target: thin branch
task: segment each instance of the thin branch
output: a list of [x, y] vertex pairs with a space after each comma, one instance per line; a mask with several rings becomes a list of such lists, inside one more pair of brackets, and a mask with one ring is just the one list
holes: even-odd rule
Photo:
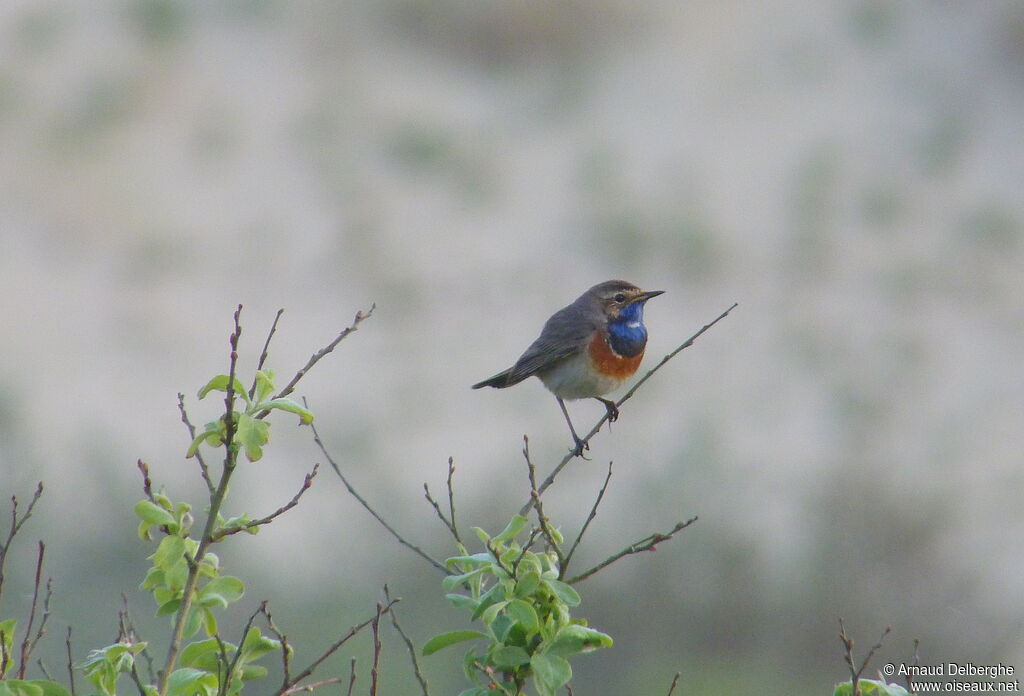
[[180, 653], [186, 620], [189, 614], [198, 580], [199, 566], [212, 542], [212, 537], [218, 515], [227, 492], [229, 481], [237, 463], [237, 452], [234, 441], [236, 426], [233, 415], [235, 395], [234, 385], [238, 356], [238, 343], [241, 332], [240, 315], [243, 307], [239, 304], [234, 314], [234, 328], [229, 338], [230, 352], [229, 374], [225, 397], [225, 434], [222, 442], [225, 452], [222, 474], [215, 490], [211, 495], [206, 522], [194, 557], [190, 558], [186, 555], [189, 570], [182, 592], [181, 604], [177, 612], [164, 666], [159, 673], [157, 693], [161, 696], [167, 694], [168, 680]]
[[46, 625], [51, 615], [50, 604], [53, 594], [52, 592], [53, 578], [49, 576], [47, 579], [43, 604], [43, 614], [39, 628], [31, 641], [29, 653], [34, 652], [39, 642], [46, 632]]
[[267, 622], [269, 629], [281, 644], [282, 650], [283, 675], [282, 686], [282, 690], [278, 693], [285, 693], [288, 684], [292, 681], [290, 675], [290, 657], [291, 649], [286, 636], [277, 627], [268, 608], [268, 602], [263, 602], [260, 607], [260, 611], [264, 616]]
[[[911, 663], [914, 667], [920, 667], [920, 662], [919, 647], [920, 643], [919, 639], [914, 639], [914, 651]], [[914, 688], [913, 679], [913, 674], [915, 670], [907, 670], [906, 678], [907, 690], [912, 694], [916, 693]]]
[[302, 685], [298, 685], [284, 692], [279, 696], [288, 696], [295, 693], [303, 692], [303, 691], [312, 693], [316, 689], [325, 686], [341, 683], [344, 680], [340, 677], [333, 677]]
[[423, 485], [425, 498], [433, 508], [437, 516], [457, 541], [459, 541], [456, 531], [452, 524], [442, 511], [439, 504], [433, 497], [429, 489], [429, 485], [425, 482]]
[[[197, 448], [194, 454], [199, 464], [201, 475], [208, 489], [208, 492], [212, 494], [216, 489], [209, 475], [209, 469], [203, 458], [201, 448]], [[179, 392], [178, 395], [178, 406], [181, 416], [181, 420], [188, 430], [190, 441], [194, 441], [196, 434], [195, 428], [188, 417], [184, 402], [184, 394]]]
[[[328, 452], [315, 427], [311, 422], [310, 426], [314, 436], [314, 441], [337, 474], [348, 491], [397, 541], [408, 548], [427, 561], [436, 568], [447, 575], [448, 571], [443, 564], [433, 558], [419, 547], [406, 540], [362, 497], [341, 472], [340, 468]], [[304, 405], [307, 403], [304, 398]]]
[[887, 626], [881, 635], [877, 643], [871, 647], [864, 659], [857, 668], [853, 655], [854, 640], [847, 635], [843, 619], [839, 617], [840, 632], [839, 636], [844, 652], [844, 659], [847, 664], [851, 674], [851, 681], [852, 687], [851, 696], [860, 696], [858, 684], [862, 674], [877, 650], [881, 649], [884, 640], [892, 630], [891, 626]]
[[20, 530], [23, 525], [30, 517], [36, 504], [42, 495], [44, 487], [42, 481], [39, 481], [33, 496], [21, 518], [18, 517], [18, 502], [16, 494], [11, 496], [11, 524], [5, 541], [0, 544], [0, 595], [2, 595], [2, 590], [4, 582], [4, 566], [7, 554], [13, 540]]
[[353, 690], [356, 680], [356, 665], [357, 661], [355, 657], [351, 657], [350, 678], [348, 686], [347, 696], [352, 696]]
[[454, 463], [451, 455], [448, 460], [448, 469], [447, 484], [449, 515], [447, 518], [441, 510], [439, 503], [434, 499], [429, 490], [428, 484], [424, 483], [425, 496], [427, 500], [435, 510], [436, 514], [452, 535], [458, 545], [462, 545], [462, 541], [455, 523], [455, 512], [453, 488]]
[[534, 507], [541, 531], [550, 548], [555, 552], [559, 563], [559, 577], [561, 578], [565, 571], [565, 560], [560, 546], [555, 539], [543, 509], [543, 504], [536, 483], [536, 469], [530, 458], [528, 437], [524, 435], [523, 439], [524, 443], [523, 453], [528, 469], [528, 477], [530, 485], [531, 496], [534, 501]]
[[688, 527], [699, 519], [695, 516], [685, 521], [679, 522], [671, 529], [666, 532], [653, 534], [632, 544], [593, 567], [567, 581], [568, 584], [574, 584], [587, 578], [611, 564], [626, 556], [646, 551], [656, 550], [656, 544], [669, 540], [680, 531]]
[[[277, 311], [275, 318], [269, 331], [266, 339], [259, 359], [256, 368], [257, 373], [262, 370], [268, 356], [269, 345], [276, 331], [278, 323], [285, 310], [282, 308]], [[255, 397], [255, 393], [258, 383], [257, 376], [254, 375], [253, 383], [248, 393], [251, 402]]]
[[[42, 571], [45, 553], [45, 543], [39, 540], [36, 569], [34, 577], [33, 595], [30, 607], [29, 617], [21, 647], [20, 661], [18, 673], [18, 679], [24, 679], [33, 647], [38, 640], [38, 634], [35, 641], [31, 640], [33, 636], [32, 630], [38, 605]], [[40, 632], [45, 631], [45, 623], [49, 613], [48, 607], [50, 583], [48, 581], [47, 586], [46, 608], [39, 628]]]
[[[689, 347], [704, 333], [728, 315], [739, 303], [735, 303], [717, 317], [703, 327], [666, 356], [639, 380], [633, 386], [625, 395], [616, 402], [616, 408], [620, 407], [633, 396], [640, 387], [668, 362], [683, 350]], [[538, 492], [543, 494], [552, 483], [560, 472], [575, 456], [575, 452], [569, 452], [559, 463], [538, 488]], [[584, 445], [589, 444], [590, 439], [597, 434], [609, 418], [609, 413], [606, 412], [581, 441]], [[525, 516], [534, 502], [532, 498], [520, 509], [520, 514]]]
[[[288, 384], [272, 398], [284, 398], [293, 392], [296, 385], [315, 364], [325, 356], [334, 350], [337, 345], [349, 335], [357, 330], [362, 321], [370, 317], [375, 309], [375, 303], [367, 312], [358, 311], [351, 325], [345, 329], [329, 344], [312, 355], [305, 365], [296, 373]], [[256, 418], [265, 418], [269, 411], [264, 409]]]
[[371, 684], [369, 696], [377, 696], [378, 692], [379, 674], [379, 667], [382, 650], [382, 646], [379, 634], [379, 624], [383, 605], [379, 601], [376, 606], [376, 615], [372, 621], [373, 653], [373, 659], [371, 669]]
[[72, 649], [72, 645], [71, 641], [72, 635], [72, 627], [69, 625], [67, 629], [67, 633], [65, 642], [67, 658], [67, 668], [69, 676], [69, 681], [71, 696], [76, 696], [75, 671], [73, 666]]
[[305, 492], [311, 487], [312, 483], [318, 472], [319, 464], [314, 464], [313, 470], [305, 475], [302, 486], [289, 502], [269, 515], [259, 519], [250, 521], [246, 523], [232, 527], [221, 529], [213, 534], [213, 542], [218, 541], [224, 537], [271, 523], [276, 518], [295, 507]]
[[681, 673], [677, 672], [674, 677], [672, 681], [668, 692], [666, 696], [672, 696], [673, 693], [677, 685], [680, 678]]
[[[392, 624], [406, 645], [410, 656], [416, 678], [420, 685], [424, 696], [429, 696], [428, 684], [422, 673], [420, 664], [417, 657], [415, 646], [399, 624], [397, 613], [393, 608], [390, 614]], [[391, 602], [391, 597], [388, 587], [385, 583], [384, 588], [385, 601]]]
[[[222, 689], [226, 694], [234, 674], [243, 651], [243, 647], [247, 636], [257, 615], [265, 612], [267, 601], [263, 600], [257, 608], [249, 617], [241, 633], [241, 637], [233, 657], [229, 664], [224, 655], [224, 662], [227, 672], [222, 682]], [[217, 636], [219, 643], [220, 638]]]
[[596, 516], [597, 510], [606, 492], [612, 473], [612, 462], [609, 461], [607, 474], [588, 516], [579, 533], [566, 556], [563, 572], [567, 569], [571, 561], [572, 557], [590, 524]]
[[457, 542], [461, 545], [462, 543], [456, 524], [453, 485], [453, 478], [455, 470], [454, 461], [453, 457], [449, 456], [448, 463], [447, 487], [449, 504], [449, 516], [452, 530]]
[[353, 627], [344, 635], [336, 641], [307, 667], [294, 677], [277, 692], [279, 696], [292, 692], [297, 684], [311, 675], [316, 668], [338, 650], [345, 643], [357, 634], [362, 629], [372, 624], [379, 616], [389, 612], [392, 606], [397, 603], [399, 599], [394, 599], [380, 609], [378, 614]]

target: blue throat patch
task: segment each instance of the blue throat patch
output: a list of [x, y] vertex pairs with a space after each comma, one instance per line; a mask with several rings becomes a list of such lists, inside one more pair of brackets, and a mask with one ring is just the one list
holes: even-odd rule
[[609, 343], [613, 351], [617, 354], [624, 357], [634, 357], [643, 352], [647, 339], [647, 332], [643, 322], [643, 310], [644, 300], [630, 304], [625, 307], [617, 318], [608, 322]]

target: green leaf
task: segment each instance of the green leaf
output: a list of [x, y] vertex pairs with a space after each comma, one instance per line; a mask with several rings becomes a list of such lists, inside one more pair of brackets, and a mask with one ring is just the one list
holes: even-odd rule
[[263, 636], [258, 628], [253, 627], [247, 633], [242, 646], [242, 662], [249, 662], [254, 661], [266, 654], [281, 649], [281, 644], [279, 641]]
[[493, 556], [488, 552], [483, 552], [471, 555], [464, 555], [451, 557], [445, 560], [445, 566], [452, 567], [458, 564], [467, 564], [473, 566], [489, 564], [493, 562]]
[[520, 665], [528, 664], [531, 660], [530, 656], [523, 648], [516, 646], [505, 646], [494, 650], [491, 656], [492, 661], [496, 667], [504, 669], [516, 667]]
[[156, 616], [161, 616], [176, 613], [181, 603], [180, 598], [175, 598], [161, 605], [156, 612]]
[[70, 691], [63, 685], [54, 681], [42, 680], [29, 680], [28, 683], [41, 689], [42, 696], [71, 696]]
[[177, 527], [177, 522], [173, 516], [168, 511], [148, 500], [143, 500], [136, 504], [134, 509], [136, 514], [139, 518], [153, 526], [158, 526]]
[[516, 537], [528, 523], [527, 518], [520, 515], [514, 515], [504, 530], [491, 540], [495, 543], [506, 542]]
[[0, 630], [3, 634], [3, 641], [0, 645], [0, 650], [7, 655], [11, 655], [15, 631], [17, 623], [16, 619], [9, 619], [0, 622]]
[[461, 594], [450, 593], [445, 595], [445, 596], [454, 607], [461, 609], [471, 609], [475, 610], [479, 604], [478, 600], [472, 598]]
[[217, 692], [218, 683], [216, 676], [212, 673], [189, 667], [176, 669], [168, 679], [168, 696], [214, 696]]
[[547, 579], [543, 581], [561, 602], [571, 607], [578, 606], [581, 600], [579, 594], [569, 585], [556, 579]]
[[236, 441], [244, 447], [247, 459], [254, 462], [262, 458], [262, 446], [266, 444], [269, 438], [269, 423], [264, 420], [258, 419], [244, 412], [240, 417], [235, 435]]
[[156, 551], [148, 558], [153, 561], [155, 567], [167, 570], [180, 563], [185, 563], [184, 557], [186, 548], [185, 540], [177, 536], [172, 535], [163, 538], [159, 544]]
[[[862, 679], [858, 681], [858, 690], [862, 696], [910, 696], [909, 692], [901, 686], [897, 684], [868, 679]], [[852, 682], [845, 682], [837, 685], [834, 691], [834, 696], [851, 696], [852, 692]]]
[[489, 567], [482, 567], [460, 575], [450, 576], [445, 577], [442, 582], [442, 586], [445, 591], [449, 592], [454, 588], [486, 571]]
[[568, 662], [563, 658], [545, 654], [534, 654], [529, 661], [534, 674], [534, 682], [539, 693], [543, 696], [552, 696], [572, 678], [572, 671]]
[[278, 409], [293, 413], [299, 416], [301, 425], [309, 425], [314, 419], [314, 414], [310, 411], [291, 399], [285, 398], [280, 398], [260, 403], [253, 410], [257, 410]]
[[507, 606], [508, 602], [507, 600], [503, 601], [498, 601], [491, 604], [487, 607], [485, 611], [481, 612], [481, 619], [485, 625], [489, 625], [493, 623], [498, 614]]
[[441, 649], [458, 643], [479, 638], [487, 638], [487, 635], [478, 631], [468, 630], [460, 630], [440, 634], [433, 637], [426, 642], [422, 649], [422, 654], [425, 656], [431, 655]]
[[[194, 667], [203, 669], [207, 671], [214, 671], [220, 658], [219, 646], [215, 637], [195, 642], [190, 644], [182, 650], [179, 660], [181, 665], [185, 667]], [[229, 656], [234, 653], [235, 646], [225, 643]]]
[[458, 696], [488, 696], [491, 694], [491, 690], [483, 687], [472, 687], [474, 688], [467, 689], [459, 693]]
[[613, 642], [609, 635], [584, 626], [574, 624], [566, 626], [559, 630], [547, 651], [548, 654], [565, 657], [578, 653], [589, 652], [599, 648], [606, 648], [611, 646]]
[[520, 624], [527, 634], [532, 634], [538, 632], [540, 628], [540, 622], [536, 611], [532, 605], [520, 599], [514, 599], [507, 604], [507, 614], [515, 621]]
[[5, 681], [0, 681], [0, 695], [5, 692], [11, 696], [43, 696], [43, 691], [42, 687], [30, 681], [24, 680], [9, 680]]
[[[202, 388], [198, 391], [198, 399], [203, 399], [209, 392], [214, 390], [223, 392], [227, 392], [229, 381], [229, 376], [221, 374], [212, 379]], [[248, 402], [248, 396], [244, 386], [236, 377], [233, 382], [235, 394], [241, 398]]]
[[274, 378], [275, 374], [273, 370], [269, 369], [258, 370], [256, 376], [256, 381], [255, 400], [262, 403], [274, 390]]
[[244, 595], [244, 586], [241, 580], [232, 576], [223, 576], [214, 579], [207, 583], [198, 593], [197, 600], [200, 605], [206, 607], [220, 606], [226, 608], [229, 603], [236, 601]]
[[481, 528], [477, 527], [473, 527], [472, 530], [478, 537], [482, 543], [486, 544], [491, 541], [491, 537]]
[[535, 572], [531, 572], [521, 575], [516, 584], [514, 591], [514, 595], [519, 598], [526, 598], [532, 596], [540, 584], [540, 576]]

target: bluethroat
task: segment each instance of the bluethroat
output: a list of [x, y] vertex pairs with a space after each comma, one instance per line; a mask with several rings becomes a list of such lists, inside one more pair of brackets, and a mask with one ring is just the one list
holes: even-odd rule
[[507, 388], [535, 375], [554, 394], [568, 425], [575, 443], [574, 454], [579, 457], [588, 446], [576, 433], [563, 400], [594, 398], [605, 404], [610, 422], [616, 420], [618, 412], [615, 402], [601, 397], [619, 386], [636, 372], [642, 360], [647, 340], [647, 331], [642, 319], [645, 302], [665, 291], [644, 291], [632, 284], [621, 280], [610, 280], [591, 287], [572, 303], [553, 314], [546, 322], [539, 337], [532, 343], [512, 367], [473, 385], [473, 389], [484, 387]]

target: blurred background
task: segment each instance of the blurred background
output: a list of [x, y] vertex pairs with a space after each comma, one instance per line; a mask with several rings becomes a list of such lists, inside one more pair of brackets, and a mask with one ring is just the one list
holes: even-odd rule
[[[9, 557], [1, 614], [23, 618], [30, 598], [35, 539], [44, 538], [56, 597], [43, 659], [59, 675], [65, 626], [74, 624], [76, 652], [113, 642], [122, 590], [147, 638], [167, 633], [138, 587], [153, 547], [137, 539], [132, 506], [142, 495], [135, 459], [143, 458], [172, 498], [202, 506], [202, 487], [175, 404], [180, 390], [197, 425], [217, 417], [221, 402], [193, 398], [209, 377], [226, 370], [231, 312], [244, 304], [241, 370], [251, 372], [277, 308], [286, 308], [268, 362], [285, 380], [372, 302], [375, 315], [300, 383], [328, 447], [355, 486], [409, 538], [440, 558], [455, 550], [421, 494], [424, 481], [443, 497], [447, 458], [455, 457], [458, 520], [496, 533], [527, 498], [523, 434], [543, 475], [571, 445], [557, 405], [536, 379], [509, 391], [471, 391], [468, 385], [512, 364], [550, 314], [599, 281], [618, 277], [667, 293], [648, 305], [648, 367], [732, 304], [739, 308], [656, 375], [592, 443], [592, 462], [572, 462], [546, 496], [548, 514], [574, 536], [613, 460], [611, 488], [575, 560], [580, 571], [645, 535], [697, 514], [701, 521], [652, 553], [628, 558], [581, 584], [581, 615], [616, 639], [613, 649], [576, 660], [575, 694], [661, 694], [678, 670], [682, 694], [824, 694], [847, 675], [836, 636], [841, 615], [863, 652], [890, 623], [894, 629], [875, 663], [908, 661], [919, 638], [922, 663], [1008, 663], [1024, 669], [1024, 515], [1021, 511], [1024, 392], [1024, 5], [1010, 0], [981, 3], [795, 0], [787, 3], [590, 0], [170, 1], [6, 0], [0, 7], [0, 280], [4, 327], [0, 366], [0, 497], [27, 500], [39, 479], [47, 491]], [[245, 615], [265, 598], [306, 664], [332, 638], [371, 615], [384, 582], [402, 599], [400, 618], [417, 644], [468, 619], [444, 602], [439, 574], [392, 540], [324, 469], [301, 506], [254, 537], [234, 538], [217, 551], [249, 589], [236, 614]], [[291, 498], [319, 454], [307, 429], [275, 417], [268, 456], [238, 473], [225, 512], [265, 515]], [[417, 694], [403, 644], [384, 634], [384, 694]], [[462, 690], [459, 648], [423, 660], [435, 694]], [[364, 636], [321, 674], [347, 674], [349, 655], [359, 655], [363, 687], [370, 663]], [[570, 405], [576, 424], [588, 428], [604, 410], [588, 401]]]

